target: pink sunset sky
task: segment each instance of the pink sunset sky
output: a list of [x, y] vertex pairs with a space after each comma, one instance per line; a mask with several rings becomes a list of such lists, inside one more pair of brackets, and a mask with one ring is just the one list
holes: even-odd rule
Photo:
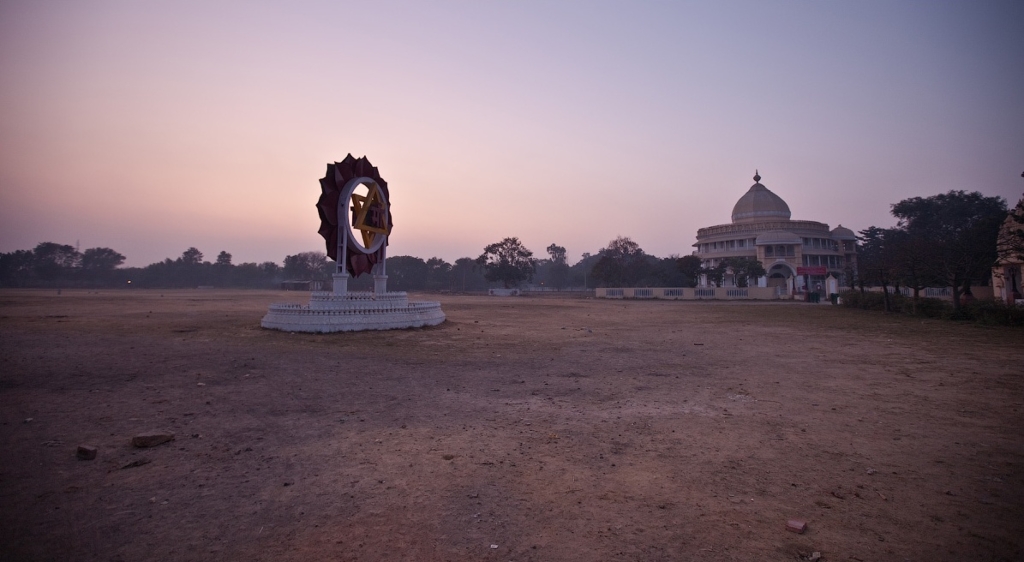
[[326, 164], [351, 154], [370, 158], [390, 185], [395, 223], [389, 255], [476, 257], [487, 243], [518, 235], [538, 256], [552, 242], [567, 247], [571, 262], [622, 234], [657, 256], [691, 253], [697, 228], [728, 222], [734, 202], [750, 187], [756, 167], [765, 185], [787, 201], [794, 217], [853, 228], [893, 225], [888, 206], [904, 198], [964, 189], [1017, 201], [1024, 190], [1024, 9], [1022, 2], [299, 2], [43, 2], [11, 0], [0, 4], [0, 252], [31, 248], [43, 241], [115, 248], [137, 267], [199, 247], [209, 260], [225, 249], [236, 261], [282, 261], [285, 255], [323, 248], [315, 206]]

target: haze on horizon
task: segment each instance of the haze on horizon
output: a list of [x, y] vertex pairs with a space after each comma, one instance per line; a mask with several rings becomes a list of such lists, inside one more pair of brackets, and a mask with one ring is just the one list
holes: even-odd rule
[[860, 228], [893, 225], [888, 206], [902, 199], [960, 189], [1005, 197], [1012, 206], [1024, 190], [1024, 2], [742, 2], [708, 3], [518, 2], [514, 3], [416, 2], [147, 3], [104, 1], [58, 4], [14, 0], [0, 6], [0, 252], [31, 248], [41, 241], [110, 247], [128, 256], [126, 265], [143, 266], [197, 246], [211, 260], [224, 249], [238, 262], [281, 261], [286, 254], [323, 249], [315, 206], [326, 164], [350, 154], [369, 157], [391, 186], [395, 226], [388, 255], [476, 257], [487, 243], [516, 235], [539, 256], [552, 241], [568, 248], [571, 262], [620, 235], [629, 236], [654, 255], [689, 254], [698, 228], [728, 222], [733, 203], [749, 188], [756, 167], [765, 185], [786, 200], [796, 218]]

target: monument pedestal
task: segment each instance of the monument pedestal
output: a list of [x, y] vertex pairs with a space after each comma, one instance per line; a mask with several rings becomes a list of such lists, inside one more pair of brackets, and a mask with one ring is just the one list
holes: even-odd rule
[[287, 304], [272, 304], [261, 323], [261, 327], [292, 332], [328, 333], [334, 332], [399, 329], [438, 325], [446, 320], [439, 302], [410, 302], [406, 292], [345, 292], [339, 296], [336, 285], [334, 292], [312, 292], [309, 305]]

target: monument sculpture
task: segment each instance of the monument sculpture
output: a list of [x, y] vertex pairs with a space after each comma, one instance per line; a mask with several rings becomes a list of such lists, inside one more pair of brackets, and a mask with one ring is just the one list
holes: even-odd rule
[[[337, 269], [333, 276], [333, 291], [314, 291], [308, 306], [293, 304], [272, 304], [261, 323], [262, 327], [293, 332], [325, 333], [330, 332], [408, 328], [435, 325], [444, 322], [445, 316], [438, 302], [409, 302], [406, 292], [388, 292], [386, 286], [386, 250], [393, 225], [388, 186], [365, 156], [357, 159], [350, 154], [343, 161], [329, 164], [324, 178], [320, 179], [321, 195], [316, 206], [321, 222], [319, 233], [324, 237], [328, 256], [336, 261]], [[373, 274], [374, 291], [348, 291], [348, 280], [364, 274]]]

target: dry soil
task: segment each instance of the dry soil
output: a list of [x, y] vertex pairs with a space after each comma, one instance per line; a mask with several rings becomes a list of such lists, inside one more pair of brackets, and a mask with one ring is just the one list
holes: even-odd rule
[[[246, 291], [1, 291], [0, 298], [0, 560], [800, 560], [819, 554], [825, 561], [1021, 560], [1024, 555], [1024, 332], [847, 310], [826, 304], [666, 302], [420, 295], [441, 302], [449, 321], [430, 329], [324, 335], [262, 331], [258, 323], [270, 302], [304, 302], [306, 294]], [[132, 448], [132, 436], [150, 430], [174, 432], [175, 441], [147, 449]], [[77, 445], [97, 446], [96, 460], [76, 460]], [[805, 534], [786, 532], [790, 518], [807, 521]]]

